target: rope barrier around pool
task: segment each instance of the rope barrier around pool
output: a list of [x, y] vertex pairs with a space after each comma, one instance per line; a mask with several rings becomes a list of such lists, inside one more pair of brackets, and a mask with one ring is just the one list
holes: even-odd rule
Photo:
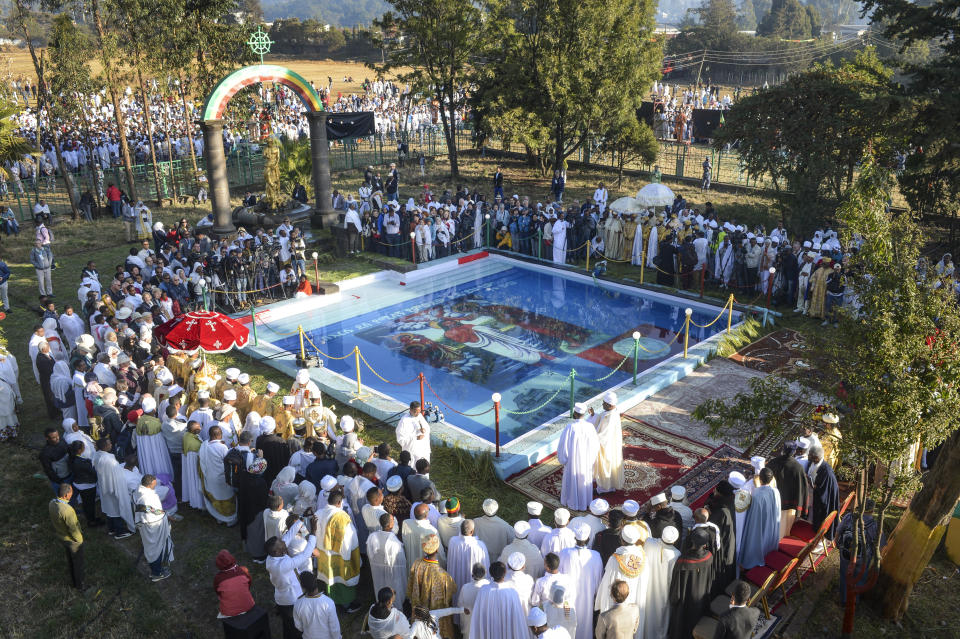
[[355, 346], [347, 355], [339, 357], [330, 355], [320, 350], [309, 337], [306, 332], [299, 328], [298, 331], [301, 335], [313, 348], [317, 353], [319, 355], [331, 360], [343, 360], [355, 355], [355, 352], [359, 353], [359, 349]]
[[[521, 411], [513, 411], [502, 408], [503, 412], [512, 415], [525, 415], [537, 412], [545, 407], [553, 401], [561, 391], [565, 390], [566, 386], [561, 386], [544, 402], [540, 405], [532, 409]], [[566, 379], [569, 379], [569, 374]]]
[[700, 325], [695, 322], [691, 319], [690, 322], [692, 325], [698, 328], [707, 328], [711, 326], [717, 322], [728, 311], [728, 307], [732, 304], [733, 298], [733, 294], [731, 294], [718, 315], [714, 320], [704, 325]]
[[397, 386], [405, 386], [417, 381], [421, 378], [419, 374], [409, 381], [401, 383], [393, 382], [383, 377], [375, 370], [373, 368], [358, 349], [358, 353], [361, 360], [374, 375], [386, 383]]
[[478, 417], [494, 411], [495, 406], [492, 406], [488, 409], [479, 413], [464, 413], [452, 407], [444, 401], [424, 378], [424, 382], [437, 399], [440, 402], [449, 409], [460, 415], [470, 417]]
[[623, 366], [625, 362], [629, 359], [630, 355], [629, 354], [624, 356], [620, 363], [608, 374], [603, 377], [596, 379], [583, 378], [579, 381], [594, 383], [600, 382], [604, 381], [609, 378], [617, 372]]
[[216, 289], [208, 289], [208, 292], [216, 293], [241, 295], [242, 294], [246, 294], [248, 295], [262, 292], [267, 291], [271, 289], [283, 286], [283, 283], [278, 283], [271, 285], [261, 289], [250, 290], [242, 291], [235, 291]]

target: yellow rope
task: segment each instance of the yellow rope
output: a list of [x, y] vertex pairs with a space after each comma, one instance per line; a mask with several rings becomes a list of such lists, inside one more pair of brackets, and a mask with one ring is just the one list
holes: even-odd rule
[[345, 359], [354, 355], [354, 352], [358, 350], [356, 346], [351, 352], [346, 355], [341, 357], [336, 357], [323, 352], [312, 342], [305, 331], [302, 333], [304, 338], [314, 349], [318, 354], [328, 359], [335, 360], [341, 360]]
[[362, 354], [360, 351], [359, 357], [370, 371], [381, 380], [389, 384], [400, 386], [406, 385], [418, 380], [420, 375], [418, 375], [411, 380], [407, 382], [403, 383], [398, 383], [392, 382], [381, 376], [369, 363]]
[[683, 331], [681, 331], [676, 333], [673, 339], [668, 343], [664, 349], [655, 351], [651, 351], [647, 349], [640, 344], [638, 339], [637, 344], [641, 350], [651, 354], [657, 354], [669, 351], [670, 346], [678, 339], [680, 335]]
[[728, 299], [727, 303], [723, 307], [718, 315], [714, 320], [709, 323], [705, 325], [700, 325], [690, 319], [690, 323], [694, 326], [701, 328], [707, 328], [711, 326], [717, 322], [727, 311], [727, 309], [731, 302], [731, 299]]

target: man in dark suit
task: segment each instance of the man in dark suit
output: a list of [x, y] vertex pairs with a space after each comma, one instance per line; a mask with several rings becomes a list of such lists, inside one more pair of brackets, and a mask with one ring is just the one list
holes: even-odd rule
[[501, 169], [497, 165], [493, 180], [494, 184], [494, 196], [503, 198], [503, 175]]
[[616, 605], [599, 615], [595, 633], [596, 639], [632, 639], [638, 628], [640, 611], [636, 604], [624, 603], [630, 593], [628, 584], [621, 580], [616, 580], [611, 587], [611, 594]]
[[748, 607], [747, 603], [751, 595], [749, 585], [743, 581], [737, 581], [734, 586], [729, 610], [719, 617], [719, 624], [721, 633], [717, 635], [716, 639], [749, 639], [759, 619], [760, 611], [757, 607]]

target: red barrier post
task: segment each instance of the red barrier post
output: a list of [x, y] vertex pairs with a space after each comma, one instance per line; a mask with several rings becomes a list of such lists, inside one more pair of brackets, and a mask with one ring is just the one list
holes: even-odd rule
[[425, 407], [424, 398], [424, 382], [425, 378], [422, 372], [418, 376], [419, 381], [420, 397], [420, 401], [421, 407]]
[[502, 398], [499, 393], [494, 393], [492, 396], [492, 400], [494, 404], [495, 420], [495, 456], [499, 459], [500, 453], [500, 403]]
[[411, 251], [412, 263], [416, 266], [416, 257], [415, 236], [415, 232], [411, 231], [410, 233], [411, 245]]
[[316, 281], [315, 293], [319, 292], [319, 282], [318, 259], [318, 252], [313, 252], [312, 257], [314, 262], [315, 270], [315, 283]]
[[771, 301], [774, 276], [776, 272], [776, 268], [771, 266], [768, 271], [769, 274], [767, 292], [767, 299], [766, 308], [769, 309]]

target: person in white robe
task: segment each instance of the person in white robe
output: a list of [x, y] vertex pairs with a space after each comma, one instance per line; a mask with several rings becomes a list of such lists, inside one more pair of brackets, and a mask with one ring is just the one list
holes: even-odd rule
[[638, 267], [642, 262], [644, 245], [643, 238], [644, 234], [643, 229], [646, 224], [646, 220], [643, 216], [637, 226], [631, 251], [631, 264]]
[[567, 508], [579, 511], [587, 510], [593, 494], [594, 468], [600, 451], [600, 443], [595, 426], [584, 418], [588, 410], [584, 404], [576, 403], [574, 409], [574, 421], [565, 427], [558, 441], [557, 460], [564, 468], [561, 488], [560, 503]]
[[529, 611], [531, 598], [534, 586], [534, 579], [529, 575], [524, 572], [525, 562], [525, 558], [522, 553], [516, 552], [510, 555], [507, 562], [508, 570], [507, 576], [504, 583], [510, 585], [518, 592], [525, 616]]
[[[549, 598], [542, 602], [542, 606], [547, 618], [547, 625], [551, 628], [563, 628], [571, 638], [576, 637], [579, 619], [572, 593], [568, 592], [565, 583], [553, 583], [548, 594]], [[584, 625], [592, 625], [592, 614], [590, 620], [584, 619]]]
[[[76, 419], [77, 415], [72, 386], [72, 381], [68, 363], [65, 361], [59, 361], [54, 364], [53, 373], [50, 380], [51, 390], [53, 396], [58, 405], [62, 406], [61, 411], [62, 417]], [[5, 381], [3, 370], [2, 362], [0, 362], [0, 385]]]
[[575, 531], [580, 524], [585, 524], [590, 527], [591, 533], [588, 545], [592, 547], [596, 534], [606, 529], [606, 525], [601, 518], [608, 513], [610, 508], [609, 503], [600, 497], [591, 501], [588, 514], [571, 519], [568, 527]]
[[518, 552], [525, 557], [524, 571], [534, 580], [540, 579], [544, 572], [544, 560], [539, 548], [530, 542], [528, 538], [530, 527], [528, 522], [521, 520], [514, 524], [515, 539], [503, 549], [498, 559], [502, 563], [506, 563], [512, 554]]
[[225, 481], [223, 461], [228, 452], [228, 448], [221, 440], [221, 430], [219, 426], [212, 426], [209, 432], [210, 439], [202, 444], [198, 455], [199, 459], [199, 470], [205, 505], [207, 510], [218, 522], [231, 526], [237, 521], [237, 509], [235, 496], [236, 490]]
[[595, 426], [600, 446], [595, 466], [595, 474], [598, 494], [624, 489], [625, 479], [623, 469], [623, 442], [620, 410], [616, 407], [617, 395], [613, 391], [605, 393], [603, 397], [603, 411], [596, 415], [591, 408], [589, 421]]
[[541, 521], [540, 516], [543, 510], [543, 505], [539, 502], [531, 501], [526, 504], [527, 508], [527, 512], [530, 517], [528, 520], [530, 527], [528, 538], [530, 542], [539, 548], [543, 540], [551, 531], [550, 527]]
[[561, 626], [551, 627], [546, 613], [542, 610], [538, 608], [532, 608], [527, 617], [527, 624], [533, 636], [537, 639], [571, 639], [571, 635]]
[[67, 418], [63, 420], [62, 425], [64, 432], [63, 439], [69, 448], [74, 442], [79, 441], [84, 444], [84, 449], [81, 456], [92, 461], [95, 450], [95, 443], [93, 439], [79, 428], [74, 418]]
[[[428, 508], [424, 503], [416, 508], [415, 518], [405, 520], [402, 525], [402, 539], [408, 566], [412, 566], [413, 562], [423, 557], [424, 553], [422, 548], [423, 542], [429, 535], [437, 534], [436, 530], [429, 522], [427, 518]], [[445, 568], [447, 556], [441, 544], [437, 554], [437, 559], [440, 566]]]
[[465, 519], [461, 524], [461, 534], [451, 538], [447, 554], [447, 562], [446, 569], [457, 585], [458, 590], [472, 581], [472, 569], [475, 564], [480, 564], [489, 569], [490, 562], [488, 550], [485, 544], [475, 536], [475, 525], [473, 520]]
[[[603, 564], [599, 553], [587, 547], [590, 531], [589, 527], [581, 523], [576, 530], [576, 545], [561, 552], [559, 556], [559, 572], [566, 577], [568, 595], [574, 602], [573, 608], [585, 619], [591, 619], [598, 587], [603, 573]], [[577, 624], [576, 639], [592, 639], [592, 623]]]
[[624, 526], [620, 536], [624, 545], [618, 548], [608, 560], [596, 593], [595, 608], [599, 613], [605, 612], [616, 605], [611, 592], [611, 586], [616, 581], [621, 580], [627, 583], [629, 590], [629, 596], [625, 602], [636, 604], [641, 610], [640, 621], [634, 636], [636, 639], [644, 637], [644, 620], [643, 609], [647, 596], [648, 575], [643, 544], [650, 534], [644, 522]]
[[475, 209], [473, 232], [473, 238], [474, 248], [481, 248], [483, 244], [482, 234], [484, 222], [481, 211], [480, 205], [477, 205]]
[[454, 498], [448, 498], [445, 503], [445, 507], [446, 513], [439, 517], [435, 526], [437, 528], [441, 543], [445, 548], [449, 548], [449, 543], [452, 538], [460, 533], [462, 522], [465, 520], [461, 514], [461, 507], [458, 499]]
[[559, 557], [556, 553], [551, 553], [544, 558], [544, 562], [545, 574], [535, 581], [534, 588], [531, 597], [531, 606], [542, 606], [544, 602], [548, 600], [550, 591], [552, 587], [555, 583], [562, 583], [568, 591], [572, 592], [572, 583], [567, 575], [560, 572], [560, 562]]
[[184, 434], [182, 440], [181, 479], [183, 501], [187, 502], [193, 508], [200, 510], [204, 509], [205, 505], [199, 471], [199, 454], [202, 444], [199, 436], [201, 429], [199, 423], [188, 424], [187, 430]]
[[469, 639], [470, 635], [471, 616], [480, 590], [485, 586], [491, 583], [486, 577], [488, 570], [481, 565], [475, 565], [472, 569], [472, 579], [471, 583], [465, 584], [460, 590], [456, 600], [456, 605], [464, 609], [464, 612], [459, 615], [459, 625], [463, 639]]
[[282, 538], [287, 529], [286, 521], [290, 513], [284, 506], [283, 498], [278, 495], [268, 495], [267, 500], [267, 508], [262, 512], [262, 516], [264, 527], [264, 543], [272, 537]]
[[410, 403], [410, 408], [400, 419], [397, 424], [395, 434], [401, 449], [410, 453], [411, 457], [410, 465], [416, 468], [416, 462], [420, 459], [430, 460], [431, 453], [430, 442], [430, 425], [422, 415], [420, 403], [415, 401]]
[[[299, 497], [299, 486], [295, 483], [296, 473], [296, 468], [288, 465], [281, 469], [271, 484], [270, 491], [273, 494], [280, 495], [288, 508], [292, 511]], [[325, 505], [325, 495], [315, 510], [318, 511]]]
[[554, 518], [556, 526], [544, 539], [541, 545], [540, 550], [543, 557], [552, 552], [559, 556], [562, 550], [576, 546], [576, 539], [574, 531], [568, 526], [570, 519], [570, 512], [565, 508], [559, 508], [554, 513]]
[[734, 267], [734, 248], [728, 236], [723, 239], [725, 240], [716, 252], [714, 272], [716, 277], [721, 281], [722, 285], [729, 286], [732, 279]]
[[529, 639], [530, 636], [519, 594], [509, 583], [505, 582], [506, 566], [498, 561], [490, 566], [491, 583], [481, 588], [471, 612], [470, 636], [476, 639]]
[[45, 330], [42, 326], [38, 326], [35, 331], [31, 336], [28, 343], [28, 356], [30, 360], [36, 383], [39, 385], [40, 381], [39, 372], [37, 368], [36, 361], [39, 350], [39, 344], [47, 342], [45, 335]]
[[514, 531], [513, 527], [497, 515], [499, 504], [493, 499], [487, 498], [482, 504], [483, 516], [474, 519], [475, 534], [478, 539], [485, 543], [489, 556], [499, 558], [502, 551], [514, 538]]
[[651, 228], [648, 239], [646, 253], [646, 267], [651, 268], [656, 267], [654, 260], [657, 257], [659, 244], [658, 237], [659, 233], [658, 232], [659, 226], [653, 221], [651, 221]]
[[376, 590], [377, 602], [372, 605], [368, 611], [367, 622], [368, 631], [373, 639], [392, 639], [397, 636], [407, 639], [411, 636], [411, 630], [410, 623], [400, 609], [402, 602], [398, 602], [395, 590]]
[[566, 257], [567, 231], [569, 224], [564, 219], [562, 211], [553, 223], [551, 229], [551, 235], [553, 244], [552, 248], [553, 252], [553, 262], [557, 264], [564, 264]]
[[85, 398], [85, 390], [86, 384], [84, 374], [86, 367], [84, 364], [78, 364], [78, 368], [75, 371], [72, 378], [72, 386], [73, 390], [78, 423], [80, 427], [86, 429], [90, 426], [88, 413]]
[[[390, 513], [385, 513], [380, 516], [380, 524], [381, 530], [370, 533], [367, 538], [366, 545], [366, 552], [370, 566], [374, 590], [378, 594], [383, 588], [390, 587], [396, 593], [405, 593], [407, 588], [408, 566], [404, 552], [404, 546], [397, 537], [394, 530], [396, 523], [395, 519]], [[402, 609], [402, 601], [397, 601], [395, 597], [393, 604], [398, 611]]]
[[71, 345], [75, 343], [76, 339], [86, 331], [84, 322], [82, 317], [73, 312], [73, 306], [67, 306], [64, 313], [59, 316], [59, 324], [64, 336], [66, 343]]
[[133, 496], [136, 525], [143, 545], [145, 558], [150, 566], [152, 581], [158, 581], [170, 576], [170, 570], [163, 565], [174, 561], [173, 546], [170, 523], [161, 503], [161, 499], [156, 492], [157, 480], [155, 476], [146, 473], [142, 478]]
[[135, 528], [132, 503], [123, 470], [112, 451], [112, 445], [109, 438], [101, 438], [97, 443], [97, 450], [93, 459], [94, 467], [97, 473], [97, 482], [100, 499], [101, 510], [108, 519], [108, 533], [112, 536], [129, 536]]
[[303, 595], [295, 602], [292, 613], [295, 627], [302, 632], [302, 639], [341, 639], [342, 635], [336, 607], [332, 599], [322, 592], [316, 576], [310, 571], [303, 571], [298, 576]]
[[669, 594], [674, 565], [682, 553], [673, 546], [679, 538], [679, 532], [674, 526], [668, 526], [663, 529], [660, 540], [650, 536], [644, 543], [644, 552], [646, 563], [644, 569], [648, 574], [646, 603], [641, 608], [641, 613], [644, 617], [643, 624], [643, 639], [667, 639], [668, 635], [670, 613]]

